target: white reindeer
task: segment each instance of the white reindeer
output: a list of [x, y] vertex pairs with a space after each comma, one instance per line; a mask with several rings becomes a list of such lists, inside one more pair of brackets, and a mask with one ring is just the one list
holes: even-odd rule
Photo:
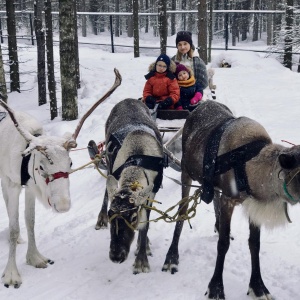
[[[35, 200], [36, 196], [45, 206], [51, 206], [53, 211], [61, 213], [66, 212], [70, 209], [71, 205], [69, 186], [69, 173], [71, 170], [71, 159], [69, 155], [69, 150], [77, 146], [76, 139], [85, 120], [97, 106], [107, 98], [121, 83], [121, 76], [115, 68], [116, 81], [110, 90], [100, 99], [96, 102], [93, 106], [82, 118], [72, 136], [67, 137], [47, 136], [43, 134], [42, 126], [32, 117], [27, 114], [20, 112], [16, 113], [4, 102], [0, 99], [0, 103], [6, 110], [1, 113], [3, 118], [0, 122], [0, 174], [3, 197], [5, 201], [9, 219], [9, 252], [8, 261], [2, 276], [2, 280], [6, 288], [12, 285], [16, 288], [20, 287], [22, 280], [16, 264], [16, 248], [18, 239], [20, 234], [19, 221], [19, 197], [22, 187], [25, 186], [25, 216], [28, 238], [28, 248], [26, 258], [28, 264], [38, 268], [46, 268], [48, 263], [53, 264], [52, 260], [44, 256], [38, 251], [35, 240], [34, 226], [35, 220]], [[4, 115], [7, 111], [10, 117]]]

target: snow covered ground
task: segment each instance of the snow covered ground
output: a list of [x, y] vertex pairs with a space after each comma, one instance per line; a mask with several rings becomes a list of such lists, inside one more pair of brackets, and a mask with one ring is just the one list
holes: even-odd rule
[[[182, 299], [199, 300], [206, 299], [204, 294], [214, 269], [218, 236], [213, 232], [214, 220], [213, 206], [202, 203], [198, 206], [196, 217], [191, 220], [192, 229], [185, 223], [179, 246], [180, 254], [179, 272], [175, 275], [160, 272], [173, 235], [174, 225], [161, 222], [151, 223], [149, 233], [153, 255], [150, 259], [151, 273], [133, 275], [131, 267], [134, 260], [135, 240], [127, 261], [121, 264], [113, 264], [108, 257], [110, 237], [109, 230], [95, 231], [94, 227], [104, 194], [105, 181], [93, 167], [71, 174], [72, 209], [66, 214], [56, 214], [38, 204], [36, 208], [36, 239], [40, 252], [54, 260], [55, 264], [45, 269], [36, 269], [26, 264], [27, 243], [17, 246], [17, 264], [24, 283], [19, 289], [0, 287], [0, 299], [35, 300], [45, 299], [58, 300], [126, 299], [147, 300], [153, 299], [176, 300]], [[300, 74], [287, 70], [273, 58], [264, 58], [265, 54], [239, 51], [214, 51], [211, 66], [215, 68], [215, 83], [217, 87], [217, 100], [229, 106], [236, 116], [245, 115], [258, 121], [266, 128], [274, 142], [290, 147], [282, 139], [299, 145], [300, 85]], [[78, 99], [80, 116], [100, 97], [107, 91], [114, 81], [114, 67], [119, 70], [123, 78], [122, 84], [86, 121], [78, 137], [78, 150], [71, 153], [74, 169], [90, 161], [86, 148], [88, 140], [102, 141], [104, 137], [104, 125], [111, 108], [121, 100], [129, 97], [136, 98], [141, 97], [148, 66], [159, 54], [151, 50], [134, 59], [132, 51], [112, 54], [95, 46], [80, 46], [80, 68], [82, 85]], [[297, 300], [300, 296], [299, 280], [300, 276], [300, 204], [289, 209], [292, 222], [285, 228], [278, 228], [271, 232], [262, 229], [261, 246], [261, 265], [263, 280], [276, 300]], [[52, 135], [62, 135], [65, 131], [73, 132], [79, 121], [65, 122], [59, 117], [51, 122], [49, 105], [37, 107], [37, 81], [35, 73], [36, 66], [36, 47], [21, 45], [19, 56], [24, 63], [20, 65], [23, 73], [21, 77], [23, 92], [9, 94], [9, 105], [16, 110], [23, 110], [31, 114], [43, 123], [46, 132]], [[236, 207], [232, 223], [232, 233], [235, 238], [232, 242], [226, 258], [224, 274], [226, 300], [245, 300], [249, 298], [246, 294], [250, 277], [250, 256], [248, 248], [248, 223], [240, 207]], [[179, 185], [164, 176], [163, 186], [155, 198], [163, 203], [157, 208], [164, 210], [178, 202], [181, 194]], [[8, 253], [8, 220], [4, 203], [0, 192], [0, 273], [5, 269]], [[24, 191], [20, 201], [20, 223], [22, 236], [26, 240], [26, 230], [23, 216], [24, 206]], [[164, 173], [180, 181], [180, 174], [168, 167]], [[267, 48], [264, 43], [243, 43], [245, 49], [255, 46], [259, 49]], [[217, 67], [224, 58], [233, 68], [222, 69]], [[168, 49], [168, 55], [174, 55], [177, 49]], [[173, 46], [175, 37], [170, 37], [167, 42]], [[58, 62], [58, 48], [56, 48], [56, 59]]]

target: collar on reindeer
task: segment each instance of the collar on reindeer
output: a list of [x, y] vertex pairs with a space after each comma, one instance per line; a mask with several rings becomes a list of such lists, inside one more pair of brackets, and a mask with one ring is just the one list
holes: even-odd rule
[[69, 177], [69, 173], [67, 172], [59, 172], [52, 174], [48, 175], [45, 181], [48, 186], [49, 182], [51, 182], [57, 179], [62, 178], [67, 178]]
[[125, 163], [118, 168], [112, 175], [118, 180], [120, 177], [121, 173], [126, 167], [131, 166], [137, 166], [142, 167], [146, 169], [158, 172], [158, 173], [154, 181], [153, 193], [157, 193], [161, 185], [163, 176], [164, 158], [145, 155], [133, 155], [128, 158]]

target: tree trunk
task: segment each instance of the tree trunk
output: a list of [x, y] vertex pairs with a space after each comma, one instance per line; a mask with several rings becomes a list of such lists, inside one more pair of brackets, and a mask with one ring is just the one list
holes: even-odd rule
[[[87, 16], [85, 15], [81, 15], [82, 27], [82, 36], [85, 37], [87, 36], [87, 21], [86, 23]], [[86, 2], [85, 0], [81, 0], [81, 10], [82, 12], [86, 12]]]
[[5, 75], [3, 63], [2, 53], [1, 46], [1, 42], [0, 44], [0, 89], [1, 99], [5, 102], [7, 102], [7, 90], [6, 86]]
[[[145, 33], [148, 33], [149, 29], [149, 16], [146, 16], [145, 19]], [[149, 9], [149, 0], [145, 0], [145, 7], [147, 13]]]
[[45, 36], [43, 28], [42, 11], [43, 13], [44, 1], [42, 0], [36, 0], [34, 6], [34, 25], [37, 44], [37, 70], [38, 92], [38, 102], [39, 106], [47, 103], [46, 96], [46, 81], [45, 58]]
[[[90, 18], [94, 35], [97, 35], [98, 31], [98, 27], [99, 17], [95, 15], [91, 15]], [[98, 10], [99, 5], [97, 0], [90, 0], [90, 12], [98, 12], [99, 8]]]
[[73, 2], [74, 6], [74, 39], [75, 57], [75, 61], [76, 67], [75, 65], [76, 71], [76, 75], [77, 89], [81, 88], [80, 87], [80, 79], [79, 62], [79, 57], [78, 40], [78, 34], [77, 17], [77, 5], [76, 1]]
[[19, 66], [17, 50], [16, 28], [15, 15], [14, 1], [10, 0], [6, 0], [7, 23], [8, 43], [9, 60], [10, 72], [10, 92], [15, 91], [20, 92]]
[[47, 65], [48, 83], [48, 87], [50, 102], [50, 110], [51, 120], [58, 116], [57, 109], [56, 86], [54, 68], [54, 61], [53, 42], [53, 38], [52, 17], [52, 13], [51, 0], [46, 0], [45, 3], [45, 15], [46, 33]]
[[[241, 33], [241, 37], [242, 41], [246, 40], [247, 38], [247, 34], [249, 30], [249, 21], [250, 19], [248, 15], [247, 14], [243, 14], [242, 20]], [[251, 6], [251, 4], [250, 0], [246, 0], [246, 1], [242, 3], [242, 9], [247, 10], [249, 10]]]
[[210, 0], [209, 3], [209, 14], [208, 31], [209, 34], [208, 39], [208, 62], [211, 62], [211, 52], [213, 36], [213, 0]]
[[238, 26], [237, 15], [235, 12], [232, 16], [232, 46], [236, 46], [236, 38], [238, 34]]
[[134, 45], [134, 57], [139, 57], [139, 20], [138, 11], [139, 13], [139, 0], [133, 0], [133, 27]]
[[[182, 14], [182, 26], [183, 30], [186, 30], [186, 14]], [[186, 10], [187, 3], [185, 2], [188, 0], [182, 0], [182, 10]]]
[[78, 118], [77, 91], [77, 75], [76, 68], [77, 64], [76, 59], [76, 51], [74, 42], [76, 38], [75, 34], [74, 21], [75, 12], [74, 10], [75, 6], [72, 0], [66, 0], [62, 1], [59, 1], [59, 5], [60, 47], [60, 61], [61, 83], [61, 87], [62, 93], [61, 97], [62, 101], [62, 120], [74, 120]]
[[207, 60], [207, 11], [206, 0], [198, 0], [198, 6], [197, 4], [198, 12], [198, 51], [199, 55], [207, 65], [208, 58]]
[[[174, 35], [176, 32], [176, 14], [171, 14], [171, 35]], [[176, 11], [176, 0], [172, 0], [171, 5], [171, 9], [172, 11]]]
[[285, 42], [284, 55], [284, 59], [283, 63], [286, 68], [292, 69], [292, 54], [293, 34], [293, 9], [294, 1], [292, 0], [286, 0], [286, 18], [285, 37], [284, 44]]
[[[128, 24], [127, 22], [127, 36], [129, 37], [133, 37], [133, 16], [129, 16], [127, 20]], [[132, 1], [128, 1], [127, 6], [127, 12], [132, 12], [133, 9], [132, 5]]]
[[[255, 13], [253, 17], [254, 18], [253, 23], [253, 37], [252, 41], [255, 42], [253, 41], [258, 41], [259, 31], [259, 15]], [[254, 0], [254, 10], [259, 10], [260, 8], [259, 4], [259, 0]]]
[[[120, 16], [116, 15], [115, 18], [115, 31], [114, 33], [116, 37], [119, 37], [120, 35]], [[121, 1], [117, 0], [115, 2], [115, 12], [120, 12], [120, 2]], [[111, 30], [113, 30], [112, 27]]]
[[159, 21], [158, 28], [159, 26], [160, 42], [160, 49], [161, 53], [167, 54], [166, 53], [167, 40], [168, 30], [167, 18], [166, 9], [166, 1], [162, 0], [158, 0], [158, 7]]
[[[267, 45], [272, 45], [273, 36], [272, 19], [273, 19], [272, 14], [267, 14]], [[267, 0], [266, 3], [266, 9], [272, 10], [272, 4], [273, 0]]]

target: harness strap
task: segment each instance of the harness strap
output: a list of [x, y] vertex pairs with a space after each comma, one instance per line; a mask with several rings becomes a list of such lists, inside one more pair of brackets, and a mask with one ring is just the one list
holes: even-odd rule
[[246, 168], [246, 162], [258, 155], [261, 150], [269, 143], [264, 140], [257, 140], [244, 145], [237, 148], [228, 152], [217, 157], [215, 167], [215, 176], [222, 174], [228, 171], [232, 168], [234, 169], [237, 187], [239, 191], [246, 191], [249, 195], [251, 192], [247, 178], [246, 171], [245, 166]]
[[156, 193], [159, 189], [161, 185], [163, 176], [164, 158], [160, 157], [151, 156], [145, 155], [133, 155], [128, 158], [125, 163], [118, 168], [112, 175], [118, 180], [119, 180], [121, 173], [126, 167], [133, 166], [137, 166], [150, 170], [158, 172], [158, 174], [155, 179], [154, 182], [153, 192]]
[[221, 137], [225, 130], [236, 118], [231, 118], [226, 120], [214, 130], [212, 132], [209, 137], [205, 150], [203, 162], [203, 193], [201, 199], [208, 204], [211, 202], [214, 196], [214, 188], [213, 181], [216, 176], [224, 173], [232, 169], [234, 169], [235, 178], [238, 191], [246, 191], [250, 196], [251, 192], [248, 182], [246, 171], [246, 162], [259, 154], [259, 153], [269, 142], [265, 140], [257, 140], [246, 144], [239, 147], [217, 157]]
[[208, 204], [212, 201], [214, 195], [214, 191], [213, 180], [215, 173], [215, 163], [217, 156], [220, 141], [221, 137], [225, 130], [235, 119], [234, 117], [230, 117], [226, 119], [222, 123], [213, 130], [210, 135], [206, 146], [203, 161], [203, 192], [201, 198], [204, 202]]
[[23, 157], [21, 165], [21, 184], [22, 186], [26, 185], [30, 177], [28, 170], [28, 166], [31, 155], [31, 154], [28, 155], [24, 157]]
[[[31, 155], [31, 153], [26, 156], [23, 157], [21, 165], [21, 185], [24, 186], [25, 186], [30, 178], [30, 176], [28, 170], [28, 166]], [[40, 134], [34, 134], [35, 138], [36, 137], [40, 136]], [[26, 149], [29, 147], [29, 144], [27, 144]]]

